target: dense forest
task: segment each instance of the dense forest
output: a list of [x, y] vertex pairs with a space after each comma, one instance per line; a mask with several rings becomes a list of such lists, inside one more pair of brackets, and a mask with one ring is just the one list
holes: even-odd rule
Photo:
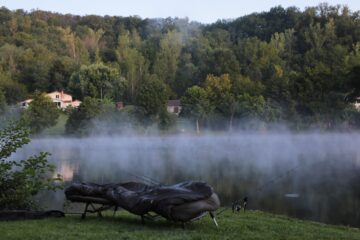
[[[344, 128], [348, 129], [360, 127], [360, 115], [353, 104], [360, 95], [360, 12], [351, 11], [348, 7], [322, 4], [302, 11], [294, 7], [285, 9], [280, 6], [272, 8], [267, 12], [255, 13], [229, 21], [218, 21], [212, 24], [202, 24], [179, 18], [155, 19], [142, 19], [138, 17], [97, 16], [93, 15], [83, 16], [67, 15], [37, 10], [27, 12], [22, 10], [10, 11], [4, 7], [0, 8], [0, 105], [1, 111], [25, 99], [35, 92], [49, 92], [55, 90], [64, 90], [83, 102], [79, 108], [71, 111], [67, 126], [68, 133], [78, 131], [89, 120], [97, 117], [107, 121], [127, 118], [130, 122], [145, 125], [156, 122], [161, 126], [170, 126], [175, 120], [164, 109], [168, 99], [181, 99], [183, 109], [179, 118], [193, 119], [197, 126], [222, 130], [241, 126], [254, 120], [264, 123], [285, 123], [295, 130], [315, 126], [324, 129]], [[118, 113], [108, 108], [110, 104], [121, 100], [127, 107]]]

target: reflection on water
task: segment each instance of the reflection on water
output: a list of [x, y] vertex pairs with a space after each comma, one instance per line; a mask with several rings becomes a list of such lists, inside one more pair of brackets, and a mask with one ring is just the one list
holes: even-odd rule
[[[80, 139], [67, 138], [35, 139], [16, 154], [19, 159], [44, 150], [52, 154], [51, 159], [66, 181], [88, 181], [100, 183], [129, 181], [131, 180], [152, 179], [165, 184], [171, 184], [186, 180], [201, 180], [210, 183], [220, 195], [223, 205], [229, 205], [234, 200], [249, 196], [249, 208], [257, 209], [325, 222], [339, 224], [360, 225], [360, 134], [252, 134], [235, 134], [237, 135], [144, 137], [95, 137]], [[60, 193], [46, 195], [47, 201], [51, 203], [49, 207], [61, 208], [64, 194]]]
[[74, 173], [77, 171], [75, 167], [70, 163], [67, 161], [60, 161], [58, 164], [57, 170], [54, 176], [55, 177], [57, 177], [57, 174], [60, 174], [65, 182], [72, 181], [74, 177]]

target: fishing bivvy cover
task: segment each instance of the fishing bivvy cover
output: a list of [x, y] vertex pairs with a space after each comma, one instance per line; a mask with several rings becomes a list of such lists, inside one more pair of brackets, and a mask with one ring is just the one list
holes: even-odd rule
[[205, 213], [217, 210], [220, 206], [220, 202], [218, 197], [211, 186], [203, 182], [188, 181], [183, 183], [167, 186], [152, 186], [137, 182], [131, 182], [116, 184], [106, 184], [102, 185], [91, 183], [74, 183], [65, 190], [66, 198], [71, 201], [80, 201], [89, 202], [93, 198], [95, 203], [100, 201], [116, 206], [120, 207], [136, 215], [144, 215], [150, 212], [153, 212], [169, 220], [175, 221], [186, 222], [199, 217]]

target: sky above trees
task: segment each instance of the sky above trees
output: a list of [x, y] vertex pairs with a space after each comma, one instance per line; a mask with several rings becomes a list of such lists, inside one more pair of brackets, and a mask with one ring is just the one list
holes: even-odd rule
[[[217, 1], [211, 0], [184, 0], [180, 1], [170, 0], [136, 0], [128, 1], [106, 0], [99, 1], [77, 0], [64, 0], [60, 1], [46, 0], [30, 0], [24, 1], [2, 0], [0, 4], [12, 10], [17, 9], [22, 9], [30, 11], [32, 9], [39, 9], [62, 13], [67, 13], [83, 15], [87, 15], [91, 14], [102, 15], [130, 16], [137, 15], [143, 18], [172, 17], [187, 17], [191, 20], [198, 21], [204, 23], [212, 23], [219, 19], [231, 19], [255, 12], [267, 11], [272, 7], [279, 5], [284, 7], [295, 6], [302, 10], [307, 6], [315, 6], [324, 1], [318, 0], [309, 0], [305, 1], [301, 0], [292, 1], [286, 0], [254, 0], [250, 1], [228, 0]], [[339, 4], [348, 6], [354, 11], [360, 10], [360, 0], [329, 0], [325, 1], [331, 5]]]

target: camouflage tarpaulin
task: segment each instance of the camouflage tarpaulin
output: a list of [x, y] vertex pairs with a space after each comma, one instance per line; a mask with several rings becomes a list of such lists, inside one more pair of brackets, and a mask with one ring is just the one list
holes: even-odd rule
[[191, 221], [207, 212], [211, 212], [217, 210], [220, 206], [220, 202], [212, 187], [205, 183], [189, 181], [174, 185], [166, 186], [151, 186], [141, 183], [135, 182], [131, 182], [119, 184], [108, 184], [102, 185], [90, 183], [75, 183], [68, 187], [65, 192], [67, 199], [71, 200], [75, 198], [78, 200], [85, 197], [91, 197], [103, 199], [116, 206], [118, 206], [134, 214], [142, 216], [150, 212], [153, 212], [169, 220], [183, 222]]

